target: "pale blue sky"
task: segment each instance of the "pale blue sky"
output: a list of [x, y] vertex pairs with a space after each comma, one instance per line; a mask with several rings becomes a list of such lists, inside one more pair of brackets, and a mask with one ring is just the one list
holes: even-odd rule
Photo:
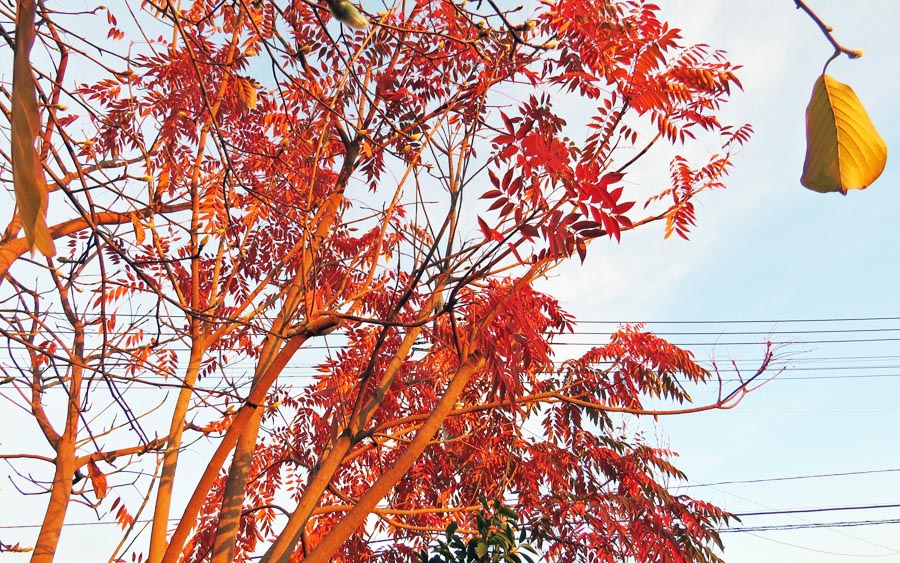
[[[804, 113], [814, 82], [833, 49], [812, 21], [788, 0], [737, 2], [722, 0], [660, 0], [664, 15], [692, 41], [727, 50], [731, 61], [745, 66], [739, 74], [746, 91], [734, 97], [724, 113], [729, 122], [752, 122], [757, 134], [736, 160], [728, 191], [703, 194], [698, 203], [699, 225], [689, 242], [662, 239], [662, 226], [627, 235], [620, 246], [592, 247], [584, 273], [567, 267], [551, 285], [571, 312], [583, 319], [640, 320], [811, 319], [855, 317], [895, 317], [900, 315], [900, 250], [900, 165], [896, 159], [900, 146], [900, 84], [896, 42], [900, 21], [900, 4], [894, 0], [857, 2], [814, 0], [809, 2], [847, 47], [864, 49], [866, 56], [856, 61], [843, 57], [830, 64], [829, 75], [853, 86], [889, 147], [890, 158], [883, 176], [869, 188], [845, 196], [810, 192], [799, 184], [805, 149]], [[644, 423], [644, 430], [681, 454], [676, 464], [696, 483], [900, 468], [900, 442], [898, 438], [900, 380], [895, 377], [775, 381], [752, 395], [735, 410], [663, 419], [657, 427]], [[900, 562], [900, 524], [849, 528], [724, 534], [727, 563], [875, 561]], [[784, 509], [900, 503], [900, 472], [685, 489], [737, 513]], [[899, 374], [897, 369], [846, 369], [898, 364], [898, 360], [814, 360], [900, 354], [900, 342], [795, 345], [785, 348], [796, 368], [815, 367], [816, 371], [787, 371], [785, 377], [879, 374]], [[806, 330], [900, 328], [900, 321], [893, 322], [726, 325], [649, 325], [657, 331], [723, 331], [718, 342], [765, 340], [762, 336], [728, 337], [730, 331]], [[900, 508], [745, 518], [746, 526], [900, 518]], [[761, 345], [736, 347], [693, 347], [702, 360], [713, 354], [727, 367], [727, 358], [750, 359], [763, 355]], [[865, 338], [867, 333], [823, 335], [773, 335], [773, 339], [793, 340]], [[672, 337], [675, 342], [698, 341], [698, 337]], [[882, 338], [899, 336], [889, 332], [870, 335]], [[752, 362], [739, 364], [752, 372]]]

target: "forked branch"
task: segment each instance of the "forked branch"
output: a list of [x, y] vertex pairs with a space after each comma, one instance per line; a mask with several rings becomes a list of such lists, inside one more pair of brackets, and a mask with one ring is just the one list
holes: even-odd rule
[[[835, 49], [834, 53], [825, 64], [826, 69], [828, 64], [842, 53], [853, 59], [859, 58], [863, 56], [863, 51], [860, 49], [855, 49], [847, 48], [837, 41], [833, 34], [833, 27], [827, 24], [802, 0], [794, 0], [797, 8], [803, 10], [816, 24]], [[825, 69], [823, 67], [823, 74]]]

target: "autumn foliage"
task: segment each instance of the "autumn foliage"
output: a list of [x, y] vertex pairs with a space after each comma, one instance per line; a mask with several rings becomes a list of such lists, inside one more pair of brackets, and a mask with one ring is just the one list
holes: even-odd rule
[[[75, 15], [68, 3], [38, 4], [33, 68], [40, 109], [39, 162], [49, 187], [48, 223], [58, 256], [34, 256], [11, 208], [0, 244], [1, 331], [9, 339], [0, 393], [21, 407], [16, 420], [43, 437], [30, 451], [5, 452], [21, 481], [46, 493], [49, 502], [31, 560], [48, 563], [70, 538], [63, 519], [76, 503], [90, 504], [103, 519], [118, 522], [122, 543], [97, 558], [166, 562], [412, 561], [454, 521], [460, 535], [475, 534], [483, 498], [513, 508], [529, 541], [550, 561], [715, 561], [722, 510], [667, 490], [681, 476], [669, 454], [621, 431], [620, 417], [667, 412], [658, 405], [689, 400], [681, 384], [710, 378], [689, 353], [633, 326], [579, 358], [554, 357], [553, 337], [573, 331], [576, 319], [531, 284], [566, 259], [585, 259], [591, 244], [613, 244], [641, 225], [686, 238], [696, 219], [693, 201], [701, 192], [721, 186], [734, 151], [751, 132], [719, 123], [715, 112], [739, 82], [723, 55], [705, 46], [685, 46], [651, 3], [574, 0], [544, 1], [531, 13], [496, 2], [433, 0], [361, 4], [370, 25], [361, 31], [342, 26], [330, 13], [339, 2], [272, 0], [126, 1]], [[659, 158], [658, 148], [688, 146], [699, 137], [722, 146], [708, 161]], [[627, 182], [637, 166], [660, 169], [668, 184], [650, 187]], [[746, 389], [739, 386], [714, 405], [673, 406], [674, 412], [731, 406]], [[10, 124], [17, 119], [5, 87], [2, 108]], [[7, 3], [0, 8], [6, 31], [17, 16]], [[312, 364], [316, 376], [300, 380], [293, 369]]]

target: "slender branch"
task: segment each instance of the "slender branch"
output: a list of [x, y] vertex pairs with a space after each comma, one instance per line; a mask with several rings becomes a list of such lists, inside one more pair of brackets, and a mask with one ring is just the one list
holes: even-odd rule
[[[130, 222], [135, 218], [146, 218], [154, 214], [173, 213], [189, 208], [189, 204], [185, 203], [167, 205], [157, 210], [149, 207], [144, 209], [127, 212], [98, 212], [92, 217], [94, 226], [101, 225], [107, 225], [124, 224]], [[14, 262], [28, 251], [27, 240], [23, 237], [6, 240], [0, 243], [0, 283], [4, 279], [9, 269]], [[60, 223], [50, 228], [51, 235], [55, 239], [78, 232], [91, 227], [92, 223], [84, 217], [80, 216]]]
[[844, 46], [837, 41], [833, 35], [833, 27], [827, 24], [802, 0], [794, 0], [796, 7], [804, 11], [816, 24], [835, 49], [834, 54], [828, 59], [823, 70], [823, 74], [829, 63], [843, 53], [853, 60], [863, 56], [863, 51], [860, 49], [851, 49]]
[[163, 448], [167, 441], [167, 437], [162, 437], [153, 440], [146, 444], [141, 444], [137, 446], [128, 447], [116, 450], [104, 451], [97, 452], [76, 458], [75, 463], [76, 467], [81, 467], [92, 461], [104, 461], [110, 463], [119, 457], [134, 455], [141, 455], [153, 451], [157, 451]]
[[[536, 404], [548, 404], [556, 402], [566, 402], [601, 411], [642, 416], [668, 416], [688, 414], [716, 410], [728, 410], [734, 408], [746, 394], [752, 391], [751, 384], [759, 380], [767, 371], [775, 357], [771, 351], [767, 351], [762, 363], [753, 376], [742, 382], [725, 396], [713, 402], [692, 407], [673, 409], [648, 409], [607, 404], [583, 399], [567, 394], [561, 390], [552, 390], [516, 398], [516, 405]], [[392, 428], [425, 420], [430, 416], [430, 412], [412, 415], [382, 423], [372, 430], [373, 434], [383, 433]], [[481, 403], [451, 410], [447, 417], [452, 417], [474, 412], [483, 412], [502, 407], [509, 404], [507, 400]], [[765, 380], [767, 381], [776, 377], [784, 370], [780, 370]]]
[[37, 460], [46, 462], [51, 463], [55, 463], [55, 459], [50, 457], [33, 454], [0, 454], [0, 459], [8, 460], [15, 459], [24, 459]]

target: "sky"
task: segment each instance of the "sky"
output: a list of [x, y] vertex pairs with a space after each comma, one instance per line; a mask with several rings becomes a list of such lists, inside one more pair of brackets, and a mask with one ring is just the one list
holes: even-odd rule
[[[813, 22], [789, 0], [738, 2], [719, 0], [659, 0], [664, 15], [689, 41], [727, 50], [729, 60], [744, 67], [738, 74], [745, 88], [723, 110], [724, 121], [753, 124], [756, 135], [737, 157], [727, 190], [703, 194], [697, 202], [699, 223], [688, 242], [663, 238], [661, 226], [627, 234], [619, 246], [592, 247], [583, 272], [574, 264], [558, 272], [547, 286], [580, 320], [649, 321], [648, 329], [670, 334], [674, 343], [715, 343], [688, 347], [702, 360], [716, 359], [725, 377], [733, 377], [732, 358], [745, 376], [754, 373], [768, 340], [786, 345], [779, 348], [781, 376], [750, 395], [734, 410], [664, 418], [657, 424], [640, 425], [652, 440], [679, 453], [676, 464], [687, 473], [691, 485], [839, 473], [882, 471], [875, 473], [683, 488], [678, 491], [715, 502], [734, 513], [900, 504], [900, 471], [900, 458], [898, 394], [900, 390], [900, 341], [889, 341], [900, 335], [900, 298], [897, 281], [900, 277], [900, 164], [896, 158], [900, 147], [900, 83], [895, 41], [900, 22], [900, 5], [894, 0], [857, 2], [814, 0], [808, 2], [846, 47], [865, 50], [862, 59], [839, 58], [830, 64], [828, 74], [854, 88], [890, 150], [884, 175], [867, 189], [843, 195], [814, 193], [799, 183], [805, 152], [804, 114], [814, 83], [833, 49]], [[796, 525], [900, 519], [900, 507], [744, 516], [744, 527], [786, 525], [795, 529], [723, 533], [727, 563], [877, 561], [900, 562], [900, 524], [796, 529]], [[696, 403], [714, 399], [713, 389], [695, 391]], [[682, 324], [670, 322], [727, 320], [768, 322]], [[612, 324], [581, 325], [579, 331], [612, 329]], [[834, 319], [894, 317], [880, 321], [842, 321]], [[709, 331], [710, 335], [678, 334]]]
[[[868, 189], [844, 195], [812, 193], [799, 184], [805, 149], [804, 112], [814, 83], [832, 49], [816, 25], [789, 0], [734, 1], [730, 0], [657, 0], [665, 17], [691, 41], [726, 50], [731, 61], [744, 66], [739, 75], [744, 88], [722, 112], [724, 122], [752, 123], [757, 133], [737, 157], [727, 190], [703, 194], [696, 202], [699, 222], [689, 241], [663, 240], [661, 224], [624, 235], [621, 244], [593, 245], [584, 266], [574, 263], [558, 270], [544, 286], [581, 320], [614, 322], [580, 325], [579, 331], [608, 332], [619, 321], [648, 321], [648, 327], [693, 350], [701, 361], [715, 358], [725, 378], [734, 376], [730, 359], [746, 374], [756, 369], [768, 338], [780, 344], [778, 368], [786, 368], [778, 378], [750, 395], [735, 409], [643, 422], [636, 426], [651, 441], [679, 452], [677, 464], [691, 480], [680, 492], [716, 502], [733, 513], [900, 504], [900, 470], [900, 450], [896, 430], [900, 421], [900, 341], [858, 342], [900, 337], [899, 250], [900, 165], [893, 157], [900, 149], [900, 83], [894, 38], [900, 26], [900, 4], [895, 0], [840, 1], [808, 0], [844, 45], [866, 51], [862, 59], [839, 58], [830, 65], [829, 74], [854, 88], [889, 147], [890, 158], [883, 176]], [[877, 561], [900, 563], [900, 523], [836, 528], [775, 530], [723, 533], [727, 563]], [[900, 507], [743, 517], [745, 527], [899, 519]], [[852, 472], [856, 475], [700, 486], [704, 484]], [[711, 399], [710, 389], [696, 389], [694, 397], [698, 404]], [[654, 181], [636, 174], [625, 180], [637, 183]], [[888, 318], [880, 321], [843, 321], [848, 318]]]

